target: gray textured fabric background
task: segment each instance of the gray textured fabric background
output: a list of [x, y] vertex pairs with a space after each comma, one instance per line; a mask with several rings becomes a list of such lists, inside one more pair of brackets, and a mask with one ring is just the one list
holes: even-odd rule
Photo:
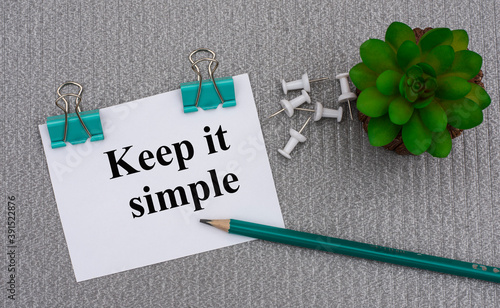
[[[216, 76], [234, 75], [249, 72], [285, 222], [289, 228], [490, 265], [500, 265], [500, 168], [499, 95], [500, 2], [491, 0], [443, 1], [401, 1], [211, 1], [206, 3], [187, 1], [6, 1], [0, 1], [0, 71], [1, 153], [2, 164], [0, 220], [1, 255], [0, 272], [0, 306], [43, 307], [294, 307], [302, 306], [377, 307], [500, 307], [500, 286], [492, 283], [259, 241], [248, 243], [87, 281], [76, 284], [54, 197], [37, 126], [60, 112], [53, 104], [58, 86], [66, 80], [80, 81], [85, 87], [83, 107], [87, 110], [105, 107], [176, 89], [181, 82], [195, 80], [186, 57], [194, 48], [209, 47], [216, 51], [221, 64]], [[359, 62], [359, 45], [368, 38], [383, 38], [387, 27], [395, 19], [414, 27], [441, 26], [466, 29], [470, 36], [470, 48], [483, 56], [484, 82], [493, 102], [486, 112], [483, 124], [453, 141], [453, 151], [447, 159], [435, 159], [426, 154], [419, 157], [401, 157], [380, 148], [371, 147], [359, 121], [344, 120], [339, 124], [330, 119], [307, 126], [304, 132], [309, 139], [294, 150], [292, 160], [283, 159], [277, 152], [288, 140], [288, 128], [300, 128], [309, 115], [302, 113], [290, 119], [282, 115], [266, 121], [266, 116], [277, 110], [283, 95], [279, 79], [293, 80], [306, 71], [312, 77], [333, 77]], [[6, 211], [7, 195], [17, 197], [18, 241], [17, 300], [7, 300]], [[311, 97], [329, 107], [336, 107], [341, 88], [336, 80], [313, 85]]]

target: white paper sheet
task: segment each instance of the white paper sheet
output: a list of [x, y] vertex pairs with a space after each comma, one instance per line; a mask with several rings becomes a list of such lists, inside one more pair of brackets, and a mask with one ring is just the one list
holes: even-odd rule
[[[52, 149], [46, 124], [39, 126], [57, 204], [77, 281], [81, 281], [244, 242], [252, 239], [226, 233], [198, 222], [200, 218], [215, 219], [233, 218], [282, 227], [284, 226], [248, 75], [244, 74], [234, 77], [237, 106], [184, 114], [180, 89], [135, 101], [101, 109], [100, 113], [105, 139], [100, 141]], [[160, 202], [156, 193], [181, 186], [185, 191], [188, 204], [172, 208], [169, 196], [165, 193], [165, 210], [160, 211]], [[132, 146], [121, 159], [138, 171], [129, 175], [122, 165], [116, 165], [121, 177], [113, 177], [109, 152], [116, 150], [113, 154], [118, 162], [127, 146]], [[193, 191], [204, 197], [203, 184], [195, 184], [203, 180], [209, 188], [209, 197], [199, 205], [204, 209], [195, 211]], [[188, 143], [176, 145], [182, 155], [176, 155], [174, 144], [187, 140], [192, 146], [194, 153], [193, 158], [184, 160], [186, 169], [180, 170], [183, 164], [178, 162], [178, 157], [188, 157]], [[147, 171], [140, 167], [139, 158], [144, 150], [150, 151], [155, 157], [144, 160], [143, 164], [154, 167]], [[141, 217], [139, 209], [133, 209], [130, 205], [131, 198], [139, 198], [145, 212]], [[172, 151], [170, 155], [165, 147], [160, 150], [164, 164], [172, 159], [170, 165], [161, 165], [157, 157], [158, 148], [165, 145]], [[146, 195], [150, 195], [156, 212], [149, 213]], [[211, 135], [216, 153], [209, 154], [209, 138], [205, 135]], [[220, 191], [216, 190], [211, 180], [215, 171]], [[226, 175], [228, 190], [224, 188], [223, 179]], [[175, 202], [182, 203], [178, 190]], [[149, 193], [145, 192], [144, 186], [149, 186]], [[207, 126], [211, 129], [207, 134], [204, 130]], [[142, 156], [148, 158], [150, 154], [146, 153]], [[216, 135], [220, 126], [222, 131]]]

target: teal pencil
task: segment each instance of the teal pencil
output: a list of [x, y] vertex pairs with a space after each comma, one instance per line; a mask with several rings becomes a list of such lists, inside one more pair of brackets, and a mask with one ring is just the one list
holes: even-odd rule
[[480, 264], [467, 262], [423, 254], [380, 246], [313, 234], [237, 220], [232, 219], [214, 220], [202, 219], [199, 221], [230, 233], [307, 248], [325, 251], [384, 262], [412, 267], [433, 271], [478, 279], [500, 283], [500, 269], [496, 267], [487, 266]]

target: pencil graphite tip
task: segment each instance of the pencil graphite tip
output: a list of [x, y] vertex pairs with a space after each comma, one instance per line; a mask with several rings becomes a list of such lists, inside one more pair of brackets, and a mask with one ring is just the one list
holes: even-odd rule
[[207, 219], [200, 219], [200, 222], [211, 226], [211, 220]]

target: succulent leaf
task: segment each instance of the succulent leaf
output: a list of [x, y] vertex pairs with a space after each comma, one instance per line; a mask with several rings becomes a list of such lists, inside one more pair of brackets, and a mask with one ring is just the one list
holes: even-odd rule
[[473, 101], [483, 110], [490, 105], [491, 101], [491, 99], [489, 95], [483, 88], [478, 85], [474, 83], [471, 83], [471, 90], [465, 97]]
[[455, 57], [450, 70], [445, 74], [446, 76], [450, 75], [460, 77], [466, 80], [469, 80], [475, 77], [479, 72], [481, 68], [482, 64], [482, 57], [476, 53], [472, 51], [467, 50], [463, 50], [455, 53]]
[[469, 41], [468, 33], [464, 30], [458, 29], [456, 30], [452, 30], [453, 38], [451, 45], [455, 52], [467, 49]]
[[483, 114], [481, 108], [473, 101], [467, 98], [463, 98], [458, 100], [444, 100], [439, 102], [441, 106], [446, 113], [448, 119], [448, 123], [452, 126], [459, 129], [469, 129], [474, 127], [482, 123], [483, 119]]
[[377, 88], [382, 94], [387, 95], [393, 95], [399, 93], [399, 83], [401, 79], [402, 75], [401, 73], [391, 70], [386, 70], [386, 71], [379, 75], [376, 81], [376, 84]]
[[363, 62], [369, 68], [379, 74], [389, 69], [391, 70], [400, 71], [400, 69], [397, 63], [396, 56], [392, 48], [385, 42], [381, 40], [377, 39], [369, 39], [363, 43], [360, 47], [360, 55]]
[[406, 75], [402, 77], [399, 84], [399, 91], [401, 96], [404, 97], [405, 97], [405, 89]]
[[423, 70], [421, 66], [417, 65], [411, 67], [406, 71], [406, 75], [409, 77], [415, 78], [420, 77], [423, 75]]
[[393, 123], [398, 125], [402, 125], [408, 122], [414, 112], [414, 108], [411, 103], [401, 96], [399, 96], [390, 103], [389, 107], [388, 112], [390, 119]]
[[451, 66], [453, 62], [455, 55], [454, 49], [448, 45], [441, 45], [432, 49], [428, 54], [424, 62], [430, 65], [435, 71], [435, 75], [440, 75], [448, 70]]
[[452, 141], [450, 133], [448, 130], [443, 130], [442, 132], [438, 132], [432, 133], [432, 142], [427, 151], [429, 153], [434, 157], [444, 158], [448, 156], [451, 151], [452, 147]]
[[390, 102], [396, 97], [383, 95], [375, 86], [366, 89], [361, 92], [357, 100], [357, 106], [358, 110], [370, 117], [379, 117], [387, 113]]
[[365, 90], [367, 88], [372, 87], [376, 85], [376, 81], [378, 74], [372, 70], [368, 68], [365, 64], [361, 62], [354, 66], [349, 72], [349, 76], [354, 85], [361, 91]]
[[435, 71], [433, 67], [426, 63], [422, 62], [418, 63], [417, 66], [421, 68], [423, 72], [424, 73], [432, 77], [436, 78], [437, 76]]
[[413, 30], [407, 25], [403, 23], [399, 22], [393, 22], [387, 29], [385, 37], [385, 41], [396, 51], [400, 48], [401, 44], [407, 41], [411, 41], [415, 43], [415, 36]]
[[397, 136], [401, 129], [401, 125], [397, 125], [391, 122], [388, 114], [379, 117], [371, 118], [368, 125], [368, 133], [370, 144], [374, 146], [383, 146], [391, 142]]
[[410, 67], [420, 62], [420, 49], [414, 41], [406, 41], [402, 43], [397, 52], [397, 58], [398, 64], [404, 72]]
[[425, 98], [421, 98], [416, 101], [413, 103], [413, 107], [417, 109], [423, 108], [427, 106], [434, 100], [435, 96], [433, 94], [431, 97]]
[[430, 30], [422, 36], [418, 44], [421, 50], [422, 54], [426, 54], [427, 53], [434, 48], [440, 45], [448, 45], [452, 43], [453, 37], [451, 30], [447, 28], [435, 28]]
[[424, 125], [420, 117], [418, 112], [413, 112], [413, 115], [407, 123], [403, 125], [402, 132], [402, 138], [404, 143], [406, 147], [411, 153], [415, 155], [419, 155], [425, 152], [429, 147], [431, 143], [432, 139], [432, 134], [430, 130]]
[[413, 103], [414, 102], [418, 99], [418, 93], [413, 91], [412, 87], [408, 86], [410, 87], [405, 87], [405, 92], [404, 97], [408, 100]]
[[442, 77], [437, 80], [437, 89], [435, 93], [438, 98], [450, 100], [455, 100], [459, 99], [463, 97], [469, 93], [471, 89], [471, 84], [462, 78], [454, 76], [448, 76], [446, 77]]
[[420, 116], [424, 125], [428, 128], [433, 132], [440, 132], [446, 129], [447, 125], [447, 117], [445, 112], [441, 106], [434, 100], [425, 107], [419, 110]]

